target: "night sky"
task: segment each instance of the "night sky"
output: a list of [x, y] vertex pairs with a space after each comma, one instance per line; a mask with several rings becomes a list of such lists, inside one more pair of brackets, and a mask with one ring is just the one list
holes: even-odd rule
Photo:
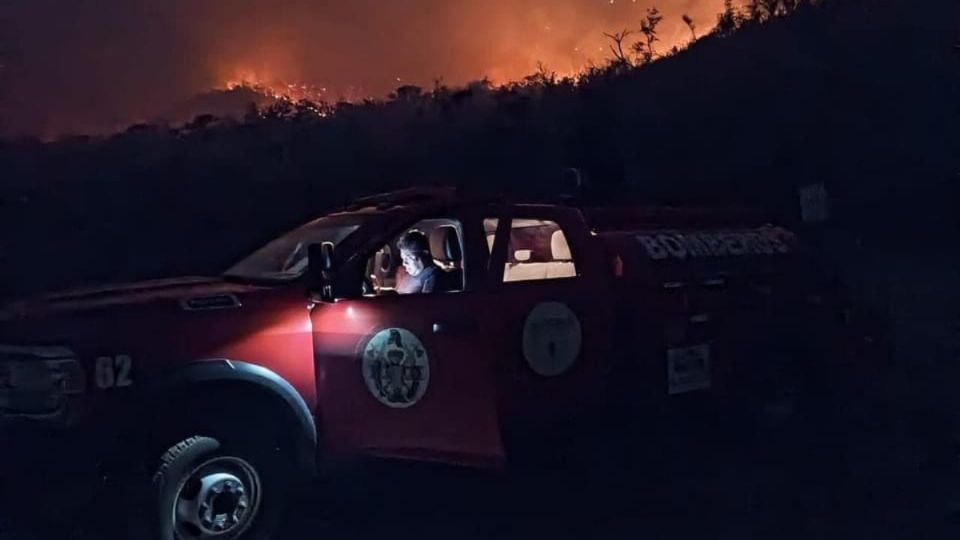
[[[451, 86], [486, 76], [499, 83], [536, 71], [539, 60], [558, 74], [573, 73], [591, 62], [602, 63], [609, 55], [603, 33], [638, 27], [646, 8], [655, 4], [649, 0], [2, 0], [0, 10], [0, 133], [49, 135], [65, 132], [102, 132], [155, 116], [195, 94], [242, 80], [267, 84], [308, 84], [327, 89], [330, 101], [342, 97], [382, 96], [403, 83], [431, 86], [438, 77]], [[689, 13], [701, 34], [711, 28], [722, 6], [723, 0], [661, 0], [655, 3], [665, 17], [661, 27], [661, 50], [688, 40], [691, 34], [680, 17]]]

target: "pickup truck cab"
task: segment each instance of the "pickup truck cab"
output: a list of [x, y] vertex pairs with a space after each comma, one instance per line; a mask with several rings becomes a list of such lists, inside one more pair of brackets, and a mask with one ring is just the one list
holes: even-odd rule
[[[444, 189], [416, 189], [361, 199], [279, 237], [217, 277], [170, 279], [65, 292], [7, 305], [0, 320], [0, 414], [7, 464], [53, 454], [53, 459], [123, 471], [135, 492], [122, 502], [149, 509], [149, 534], [169, 538], [258, 538], [275, 527], [290, 480], [315, 474], [325, 464], [359, 457], [394, 458], [486, 468], [508, 467], [514, 446], [534, 434], [585, 422], [630, 406], [663, 411], [682, 399], [754, 403], [783, 397], [778, 390], [831, 370], [832, 354], [845, 352], [841, 303], [811, 272], [792, 233], [743, 214], [628, 207], [582, 208], [566, 204], [519, 204], [496, 199], [468, 199]], [[444, 279], [432, 294], [396, 294], [403, 274], [397, 239], [412, 229], [428, 237], [433, 261]]]

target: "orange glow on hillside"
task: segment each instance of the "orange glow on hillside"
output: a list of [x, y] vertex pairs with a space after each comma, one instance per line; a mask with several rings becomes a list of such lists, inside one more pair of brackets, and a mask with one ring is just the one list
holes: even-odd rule
[[[609, 33], [631, 30], [625, 49], [643, 37], [638, 30], [648, 8], [657, 4], [664, 19], [658, 27], [657, 56], [661, 56], [690, 44], [693, 35], [680, 16], [691, 15], [697, 37], [709, 33], [723, 5], [723, 0], [692, 0], [681, 4], [659, 3], [650, 0], [572, 0], [551, 5], [534, 5], [525, 1], [496, 0], [480, 5], [452, 0], [450, 6], [428, 13], [396, 6], [363, 17], [372, 34], [358, 36], [338, 28], [300, 40], [298, 30], [278, 26], [264, 27], [246, 33], [242, 49], [212, 55], [220, 88], [250, 87], [279, 100], [324, 102], [355, 101], [383, 97], [402, 85], [415, 85], [430, 90], [437, 81], [452, 87], [485, 78], [496, 86], [518, 81], [539, 72], [559, 78], [575, 78], [590, 66], [602, 65], [611, 58]], [[393, 27], [401, 14], [409, 33], [398, 33]], [[286, 25], [312, 27], [313, 23], [287, 21]], [[465, 34], [464, 21], [471, 21], [471, 28], [480, 27]]]
[[[430, 91], [437, 82], [453, 89], [484, 78], [498, 85], [520, 80], [539, 71], [562, 78], [605, 63], [611, 56], [605, 33], [633, 30], [629, 45], [640, 38], [639, 30], [648, 8], [656, 5], [663, 16], [655, 49], [661, 54], [688, 43], [694, 34], [681, 17], [687, 14], [701, 37], [713, 27], [725, 0], [455, 0], [351, 1], [299, 0], [278, 6], [269, 0], [172, 1], [153, 3], [150, 10], [141, 9], [139, 2], [119, 2], [102, 16], [85, 9], [83, 3], [63, 3], [57, 17], [77, 22], [62, 26], [51, 25], [44, 2], [14, 2], [23, 22], [19, 65], [4, 63], [8, 81], [0, 108], [6, 130], [49, 134], [110, 131], [138, 121], [178, 120], [182, 107], [212, 91], [248, 86], [276, 99], [333, 103], [384, 97], [402, 85], [415, 85]], [[38, 70], [47, 61], [57, 69]], [[205, 111], [191, 109], [183, 115], [191, 116]], [[141, 29], [133, 32], [116, 32], [120, 28]]]

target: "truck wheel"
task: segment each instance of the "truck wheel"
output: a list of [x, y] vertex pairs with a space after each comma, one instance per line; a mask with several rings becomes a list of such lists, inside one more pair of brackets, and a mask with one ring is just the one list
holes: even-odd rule
[[216, 538], [220, 540], [256, 540], [272, 538], [279, 525], [286, 492], [287, 468], [280, 453], [256, 444], [221, 444], [216, 438], [195, 436], [181, 441], [167, 450], [161, 458], [161, 463], [154, 476], [159, 534], [161, 540], [200, 540]]

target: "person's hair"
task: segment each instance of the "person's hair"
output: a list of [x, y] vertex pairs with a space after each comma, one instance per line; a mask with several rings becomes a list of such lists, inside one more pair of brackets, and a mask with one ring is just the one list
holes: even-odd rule
[[429, 262], [432, 258], [429, 241], [426, 235], [422, 232], [418, 230], [411, 230], [403, 235], [399, 240], [397, 245], [400, 250], [405, 250], [418, 255], [424, 262]]

